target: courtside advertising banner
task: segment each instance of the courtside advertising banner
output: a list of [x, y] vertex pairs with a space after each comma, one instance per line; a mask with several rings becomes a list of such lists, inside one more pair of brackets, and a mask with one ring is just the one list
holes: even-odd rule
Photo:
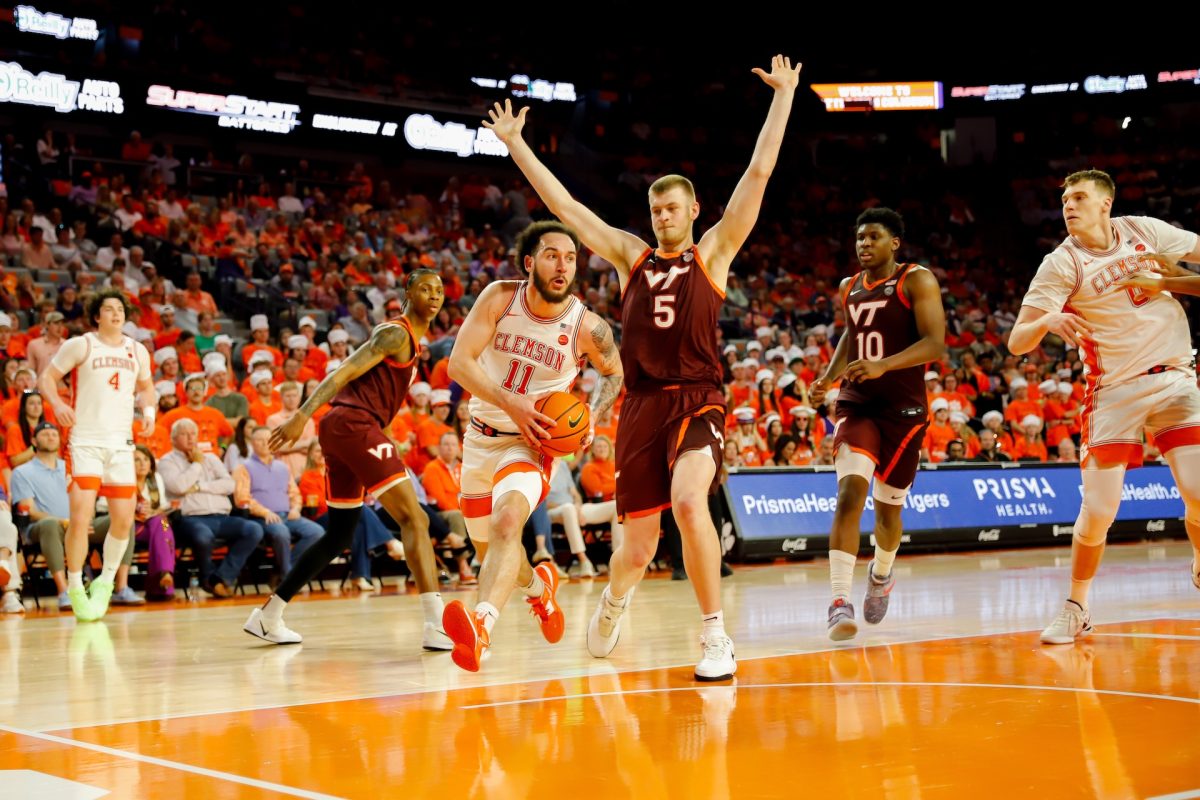
[[[905, 544], [970, 545], [993, 543], [1027, 543], [1032, 539], [1067, 542], [1080, 507], [1082, 487], [1078, 465], [1023, 465], [1007, 468], [969, 466], [920, 470], [902, 510]], [[773, 548], [785, 553], [825, 550], [837, 503], [837, 478], [832, 469], [770, 470], [741, 470], [728, 476], [725, 492], [736, 534], [749, 554], [768, 554]], [[1118, 520], [1126, 531], [1164, 532], [1184, 517], [1184, 506], [1168, 467], [1162, 464], [1127, 471]], [[868, 495], [861, 523], [861, 532], [869, 534], [874, 526], [874, 500]]]

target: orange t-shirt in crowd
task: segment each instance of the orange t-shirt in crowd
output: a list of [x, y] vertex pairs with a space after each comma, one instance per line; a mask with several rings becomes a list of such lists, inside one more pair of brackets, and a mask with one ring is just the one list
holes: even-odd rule
[[146, 446], [157, 459], [169, 453], [172, 448], [169, 429], [164, 427], [160, 418], [151, 434], [143, 434], [141, 424], [135, 424], [135, 443]]
[[1005, 420], [1018, 425], [1027, 415], [1033, 415], [1042, 418], [1043, 414], [1042, 407], [1037, 403], [1030, 400], [1024, 401], [1011, 401], [1005, 411]]
[[416, 475], [422, 475], [426, 467], [435, 457], [429, 454], [428, 448], [437, 446], [442, 435], [453, 430], [449, 425], [439, 422], [434, 417], [427, 417], [417, 430], [417, 444], [410, 453], [412, 460], [405, 459]]
[[1023, 435], [1014, 442], [1014, 450], [1011, 454], [1015, 461], [1024, 458], [1035, 458], [1039, 461], [1044, 462], [1048, 461], [1048, 451], [1044, 442], [1039, 439], [1031, 443]]
[[282, 352], [274, 346], [251, 343], [244, 346], [242, 352], [244, 366], [248, 367], [252, 356], [257, 352], [261, 350], [269, 352], [274, 358], [274, 365], [277, 367], [282, 367], [284, 359]]
[[612, 460], [600, 461], [592, 460], [582, 466], [580, 474], [580, 482], [587, 498], [599, 498], [606, 501], [612, 499], [615, 493], [615, 464]]
[[318, 516], [323, 516], [328, 511], [327, 500], [327, 491], [326, 480], [324, 472], [314, 468], [306, 471], [301, 475], [298, 485], [301, 496], [302, 507], [316, 507]]
[[460, 508], [459, 496], [461, 488], [461, 477], [462, 465], [460, 460], [452, 468], [439, 458], [429, 462], [422, 474], [421, 481], [426, 493], [441, 511], [456, 510]]
[[[18, 423], [19, 419], [21, 395], [15, 397], [5, 401], [0, 407], [0, 421], [6, 426]], [[43, 415], [46, 421], [51, 423], [57, 425], [57, 420], [51, 403], [47, 401], [43, 397]]]
[[205, 405], [197, 411], [193, 411], [189, 406], [181, 406], [169, 412], [162, 417], [161, 423], [169, 431], [174, 422], [182, 418], [189, 419], [196, 423], [199, 430], [199, 435], [198, 439], [201, 450], [220, 455], [219, 438], [233, 437], [234, 430], [222, 413], [216, 409]]
[[255, 393], [255, 399], [250, 403], [249, 410], [249, 415], [256, 421], [258, 425], [265, 425], [267, 418], [279, 412], [283, 409], [282, 402], [277, 392], [272, 394], [272, 402], [268, 405], [263, 405]]
[[451, 380], [448, 374], [448, 368], [449, 358], [443, 358], [436, 363], [432, 370], [428, 381], [432, 389], [449, 389], [451, 385]]
[[304, 362], [304, 367], [310, 370], [311, 376], [322, 380], [325, 375], [325, 370], [329, 357], [326, 353], [317, 347], [313, 346], [308, 349]]
[[931, 461], [936, 462], [943, 461], [948, 443], [959, 437], [949, 425], [934, 423], [929, 425], [925, 439], [926, 446], [930, 453]]

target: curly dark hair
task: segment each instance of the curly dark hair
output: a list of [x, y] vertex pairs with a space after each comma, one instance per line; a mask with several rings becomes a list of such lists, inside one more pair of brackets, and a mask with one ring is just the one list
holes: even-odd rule
[[126, 295], [118, 289], [108, 288], [97, 293], [88, 300], [86, 310], [87, 317], [93, 326], [98, 326], [99, 312], [105, 300], [110, 299], [117, 299], [121, 304], [127, 319], [133, 309]]

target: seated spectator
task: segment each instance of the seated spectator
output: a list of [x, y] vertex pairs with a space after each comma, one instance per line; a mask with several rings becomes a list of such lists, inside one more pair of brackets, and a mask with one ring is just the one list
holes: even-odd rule
[[236, 425], [243, 418], [249, 416], [249, 402], [243, 394], [236, 392], [230, 384], [230, 376], [224, 355], [214, 352], [205, 357], [205, 375], [212, 383], [214, 391], [206, 404], [220, 412], [231, 426]]
[[[279, 458], [286, 465], [294, 480], [298, 480], [305, 470], [308, 450], [312, 442], [316, 440], [317, 432], [315, 421], [310, 418], [306, 423], [299, 439], [288, 448], [278, 451]], [[267, 428], [276, 428], [290, 419], [301, 405], [301, 386], [297, 383], [288, 381], [280, 385], [279, 390], [282, 406], [280, 410], [267, 417], [265, 423]]]
[[605, 501], [613, 499], [615, 494], [615, 465], [613, 461], [613, 448], [611, 442], [605, 436], [596, 436], [590, 447], [590, 459], [581, 467], [580, 482], [585, 497], [592, 501]]
[[207, 392], [207, 383], [204, 375], [199, 372], [187, 376], [184, 382], [187, 404], [180, 406], [164, 416], [162, 424], [170, 430], [174, 430], [174, 423], [181, 419], [188, 419], [196, 425], [199, 435], [199, 445], [202, 451], [215, 454], [221, 453], [220, 440], [232, 437], [233, 429], [229, 422], [220, 411], [205, 404]]
[[967, 460], [966, 451], [966, 446], [963, 440], [956, 438], [947, 443], [946, 456], [945, 462], [962, 462]]
[[[991, 428], [985, 428], [979, 433], [980, 449], [978, 454], [970, 460], [977, 462], [994, 463], [1010, 462], [1014, 459], [1007, 453], [1001, 450], [995, 433]], [[999, 417], [999, 412], [988, 412], [994, 413]]]
[[31, 368], [40, 376], [62, 345], [68, 332], [66, 326], [63, 315], [56, 311], [50, 311], [44, 318], [44, 334], [28, 343], [28, 356]]
[[473, 583], [475, 579], [465, 552], [467, 544], [466, 538], [454, 530], [465, 530], [465, 519], [462, 514], [459, 499], [461, 491], [461, 450], [457, 434], [452, 430], [443, 434], [438, 444], [438, 457], [427, 465], [421, 477], [421, 482], [427, 496], [439, 513], [450, 525], [452, 531], [441, 544], [457, 554], [458, 565], [461, 583]]
[[1073, 440], [1069, 438], [1063, 438], [1058, 442], [1055, 461], [1062, 463], [1074, 463], [1078, 462], [1078, 454], [1076, 446]]
[[[45, 559], [57, 589], [59, 611], [68, 610], [71, 606], [67, 593], [64, 550], [67, 525], [70, 513], [65, 464], [58, 454], [61, 442], [59, 431], [53, 424], [42, 422], [34, 431], [35, 457], [12, 472], [12, 496], [16, 507], [28, 515], [31, 524], [25, 533], [25, 544], [36, 543]], [[126, 552], [114, 584], [114, 595], [127, 591], [128, 569], [134, 553], [130, 546]], [[89, 546], [99, 548], [103, 546], [104, 536], [93, 530], [89, 535]]]
[[[267, 424], [267, 420], [283, 409], [281, 394], [275, 390], [273, 384], [274, 376], [268, 368], [261, 368], [252, 372], [246, 379], [253, 389], [255, 393], [249, 407], [249, 415], [260, 425]], [[266, 354], [258, 356], [262, 358], [269, 358]]]
[[[201, 584], [209, 593], [221, 598], [231, 597], [243, 567], [263, 537], [263, 530], [256, 522], [240, 517], [231, 516], [232, 506], [229, 499], [235, 488], [235, 482], [214, 453], [201, 451], [197, 424], [190, 419], [180, 418], [170, 427], [172, 450], [157, 463], [171, 504], [178, 504], [180, 512], [175, 531], [178, 545], [192, 548], [198, 564]], [[228, 545], [228, 552], [220, 567], [213, 570], [212, 553], [216, 540]]]
[[235, 426], [235, 432], [225, 451], [223, 462], [231, 476], [240, 464], [251, 455], [252, 451], [249, 442], [250, 433], [260, 424], [254, 421], [252, 417], [243, 417]]
[[324, 530], [320, 525], [301, 516], [302, 500], [300, 492], [286, 464], [274, 457], [270, 447], [271, 428], [260, 426], [253, 431], [250, 438], [252, 453], [234, 472], [235, 488], [234, 501], [238, 507], [246, 509], [251, 516], [259, 519], [267, 541], [274, 553], [277, 573], [275, 577], [280, 580], [289, 572], [293, 558], [297, 558], [323, 535]]
[[244, 364], [249, 368], [253, 367], [252, 358], [258, 352], [263, 351], [271, 355], [271, 367], [283, 366], [283, 355], [281, 351], [269, 344], [269, 338], [270, 334], [268, 318], [265, 314], [252, 315], [250, 321], [251, 341], [243, 347], [242, 354]]
[[553, 464], [549, 492], [546, 499], [546, 505], [551, 521], [561, 523], [564, 528], [570, 550], [578, 562], [578, 578], [594, 577], [597, 573], [587, 554], [581, 526], [608, 523], [611, 535], [611, 547], [615, 550], [623, 540], [623, 527], [617, 516], [615, 500], [585, 503], [574, 482], [570, 468], [564, 460], [556, 459]]
[[822, 438], [819, 444], [817, 453], [812, 463], [813, 465], [828, 466], [834, 465], [835, 452], [834, 449], [834, 436], [827, 436]]
[[0, 488], [0, 591], [3, 595], [0, 605], [0, 613], [5, 614], [23, 613], [25, 609], [21, 597], [22, 582], [18, 562], [18, 531], [12, 520], [11, 509], [6, 493]]
[[52, 269], [56, 266], [52, 249], [45, 241], [45, 233], [41, 227], [30, 227], [29, 232], [29, 241], [23, 245], [21, 252], [21, 266], [30, 269], [36, 269], [45, 270]]
[[440, 440], [444, 434], [454, 430], [448, 424], [451, 407], [451, 391], [442, 389], [431, 391], [430, 416], [416, 429], [418, 452], [409, 463], [417, 474], [423, 474], [426, 466], [438, 456]]
[[1022, 419], [1020, 425], [1023, 435], [1016, 440], [1014, 447], [1014, 458], [1019, 461], [1033, 461], [1044, 462], [1049, 461], [1047, 449], [1041, 435], [1043, 421], [1041, 417], [1031, 414]]

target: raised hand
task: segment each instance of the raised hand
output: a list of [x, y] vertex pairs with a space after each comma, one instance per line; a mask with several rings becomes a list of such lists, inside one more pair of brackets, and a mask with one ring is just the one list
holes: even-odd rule
[[802, 64], [798, 63], [793, 67], [790, 58], [780, 54], [773, 57], [770, 72], [764, 70], [760, 68], [755, 68], [751, 71], [760, 77], [765, 83], [776, 91], [786, 91], [793, 92], [798, 84]]
[[506, 144], [510, 141], [519, 137], [524, 125], [528, 107], [522, 107], [518, 113], [514, 114], [511, 99], [505, 99], [503, 106], [498, 102], [494, 104], [493, 109], [489, 110], [489, 120], [484, 120], [482, 124], [493, 131], [497, 137]]

